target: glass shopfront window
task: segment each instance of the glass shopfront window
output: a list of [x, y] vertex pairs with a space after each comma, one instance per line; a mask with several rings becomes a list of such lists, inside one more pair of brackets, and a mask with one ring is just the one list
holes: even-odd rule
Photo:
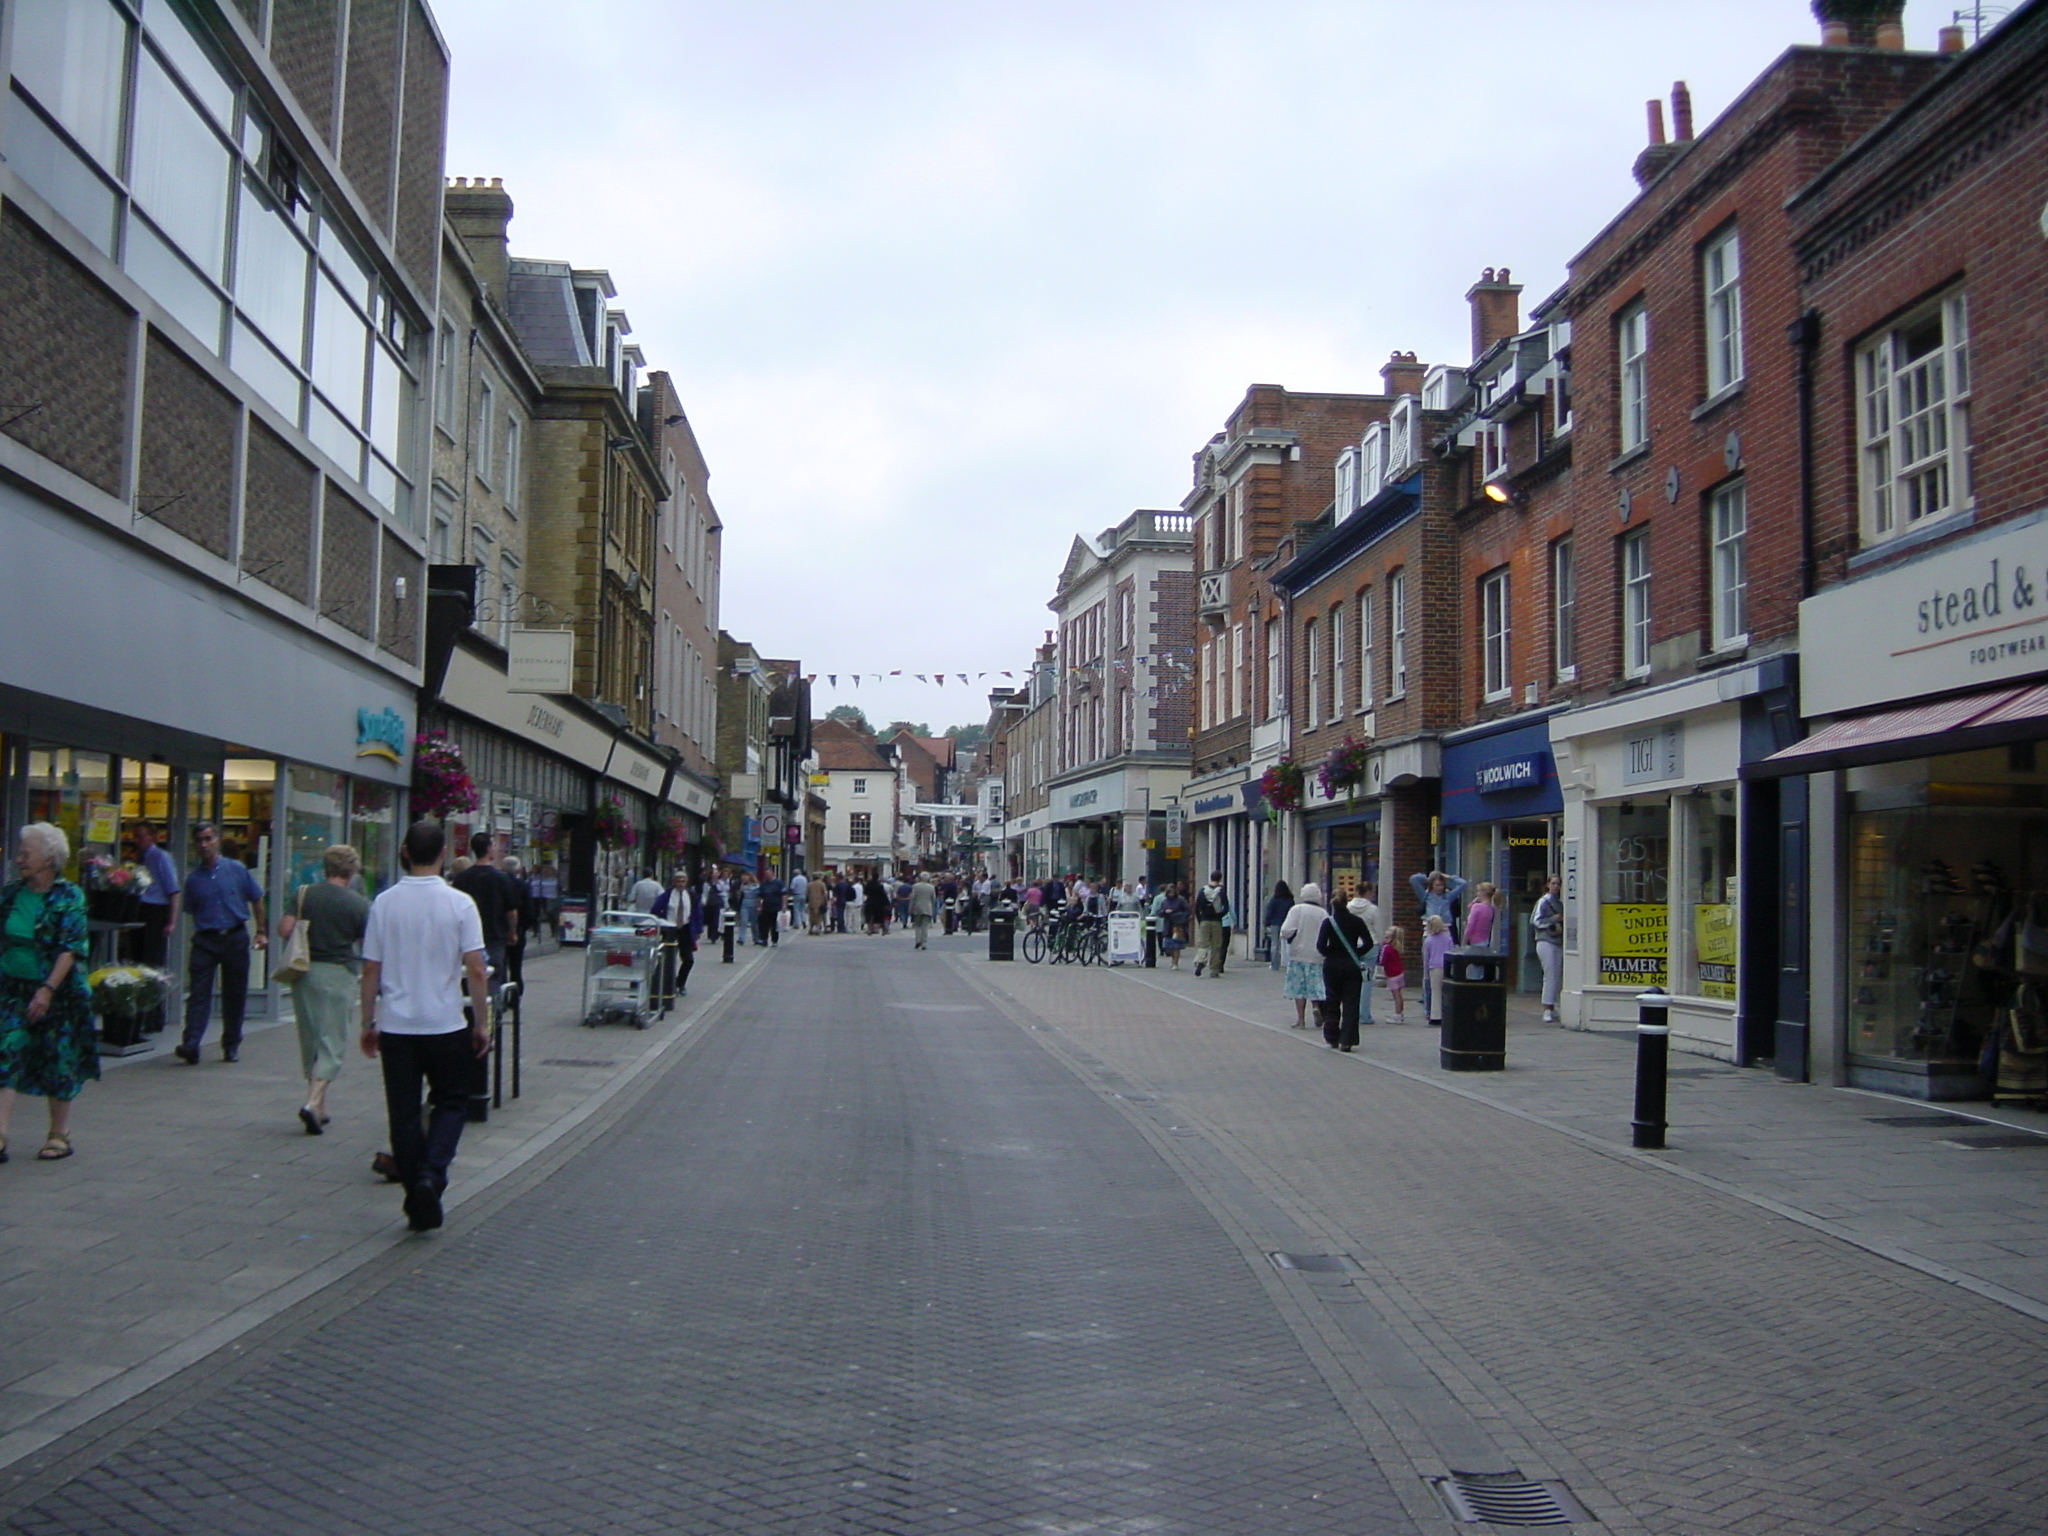
[[344, 775], [300, 765], [288, 769], [285, 831], [286, 865], [282, 899], [288, 904], [296, 887], [315, 883], [324, 878], [324, 854], [328, 847], [347, 841], [348, 784]]
[[1670, 898], [1670, 830], [1668, 802], [1660, 798], [1599, 808], [1600, 984], [1633, 987], [1666, 986], [1668, 973]]
[[85, 884], [80, 875], [94, 858], [118, 858], [120, 842], [119, 808], [114, 799], [113, 761], [108, 755], [55, 746], [33, 745], [28, 750], [27, 819], [32, 822], [48, 822], [63, 830], [70, 845], [70, 857], [62, 873], [65, 879]]
[[2036, 768], [2036, 748], [2026, 744], [1850, 772], [1847, 1004], [1850, 1054], [1930, 1064], [1968, 1078], [1977, 1069], [1986, 1036], [2016, 999], [2048, 976], [2048, 823], [2040, 807], [2048, 791], [2048, 773]]
[[[1365, 885], [1379, 886], [1380, 821], [1376, 815], [1369, 820], [1319, 828], [1313, 834], [1311, 872], [1330, 899], [1347, 901]], [[1270, 885], [1259, 893], [1259, 910], [1271, 891]]]
[[1686, 879], [1682, 910], [1673, 915], [1687, 937], [1689, 948], [1679, 990], [1693, 996], [1732, 1003], [1736, 1000], [1737, 962], [1737, 872], [1738, 828], [1735, 789], [1724, 785], [1685, 798], [1689, 830]]
[[350, 786], [348, 841], [361, 856], [364, 894], [374, 896], [398, 879], [396, 791], [392, 787], [365, 780], [353, 780]]

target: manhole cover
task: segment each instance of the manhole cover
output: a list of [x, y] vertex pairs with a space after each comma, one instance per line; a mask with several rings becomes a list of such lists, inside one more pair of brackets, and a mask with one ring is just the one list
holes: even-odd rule
[[1903, 1128], [1975, 1127], [1981, 1123], [1963, 1116], [1940, 1113], [1925, 1113], [1878, 1117], [1868, 1117], [1868, 1123]]
[[1557, 1480], [1532, 1481], [1515, 1472], [1503, 1474], [1454, 1473], [1448, 1477], [1428, 1479], [1452, 1514], [1460, 1523], [1485, 1523], [1513, 1527], [1537, 1527], [1592, 1523], [1592, 1518]]
[[1281, 1252], [1272, 1252], [1267, 1255], [1276, 1268], [1283, 1271], [1297, 1271], [1309, 1273], [1351, 1273], [1355, 1268], [1349, 1259], [1341, 1255], [1300, 1255]]
[[1946, 1137], [1942, 1139], [1946, 1144], [1967, 1149], [1999, 1149], [2048, 1148], [2048, 1138], [2030, 1133], [2018, 1132]]
[[540, 1066], [578, 1068], [597, 1068], [602, 1069], [615, 1067], [617, 1063], [611, 1060], [549, 1058], [540, 1060]]

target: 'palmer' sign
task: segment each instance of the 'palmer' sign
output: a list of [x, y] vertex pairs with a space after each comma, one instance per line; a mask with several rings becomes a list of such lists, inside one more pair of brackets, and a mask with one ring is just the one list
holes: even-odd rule
[[2020, 681], [2048, 670], [2048, 512], [2036, 515], [1812, 597], [1801, 604], [1801, 705], [1805, 715], [1821, 716], [1970, 687]]

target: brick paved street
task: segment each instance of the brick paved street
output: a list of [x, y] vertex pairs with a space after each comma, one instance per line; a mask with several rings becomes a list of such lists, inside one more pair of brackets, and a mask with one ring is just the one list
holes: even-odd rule
[[[1890, 1243], [1912, 1236], [1844, 1170], [1985, 1169], [2017, 1225], [2035, 1153], [1968, 1152], [1870, 1121], [1891, 1106], [1852, 1095], [1681, 1078], [1715, 1097], [1713, 1115], [1674, 1114], [1673, 1152], [1651, 1161], [1601, 1139], [1617, 1041], [1517, 1031], [1518, 1072], [1437, 1087], [1423, 1029], [1375, 1031], [1364, 1057], [1342, 1058], [1286, 1028], [1265, 972], [1210, 983], [1123, 971], [986, 964], [968, 942], [852, 939], [800, 942], [704, 981], [730, 990], [648, 1036], [575, 1030], [564, 956], [539, 1057], [609, 1059], [601, 1101], [575, 1109], [572, 1069], [490, 1184], [485, 1136], [457, 1168], [470, 1193], [438, 1235], [406, 1238], [386, 1189], [301, 1173], [295, 1142], [251, 1152], [260, 1125], [182, 1126], [208, 1169], [274, 1170], [293, 1216], [237, 1222], [230, 1201], [178, 1206], [188, 1247], [270, 1242], [324, 1211], [336, 1235], [224, 1349], [189, 1347], [147, 1384], [138, 1365], [65, 1398], [76, 1425], [19, 1417], [0, 1515], [21, 1533], [543, 1531], [1451, 1532], [1427, 1479], [1454, 1471], [1558, 1480], [1609, 1532], [1898, 1532], [2011, 1536], [2043, 1530], [2048, 1467], [2037, 1451], [2048, 1343], [2025, 1264], [1976, 1277]], [[43, 1287], [6, 1312], [11, 1361], [45, 1348], [59, 1377], [103, 1306]], [[64, 1174], [115, 1244], [152, 1209], [117, 1203], [84, 1144]], [[1833, 1232], [1792, 1186], [1800, 1159], [1871, 1230]], [[15, 1223], [14, 1246], [63, 1252], [53, 1206]], [[131, 1164], [163, 1168], [172, 1139], [123, 1120]], [[1777, 1152], [1752, 1109], [1778, 1107], [1798, 1149]], [[99, 1113], [159, 1070], [111, 1072]], [[1966, 1260], [1981, 1198], [1943, 1251]], [[1918, 1200], [1931, 1230], [1941, 1194], [1925, 1172]]]

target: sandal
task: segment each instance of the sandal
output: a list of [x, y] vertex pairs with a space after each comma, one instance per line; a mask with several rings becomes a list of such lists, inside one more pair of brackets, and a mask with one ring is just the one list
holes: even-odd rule
[[49, 1134], [37, 1153], [37, 1161], [53, 1161], [65, 1159], [73, 1155], [73, 1151], [68, 1134], [54, 1131]]

